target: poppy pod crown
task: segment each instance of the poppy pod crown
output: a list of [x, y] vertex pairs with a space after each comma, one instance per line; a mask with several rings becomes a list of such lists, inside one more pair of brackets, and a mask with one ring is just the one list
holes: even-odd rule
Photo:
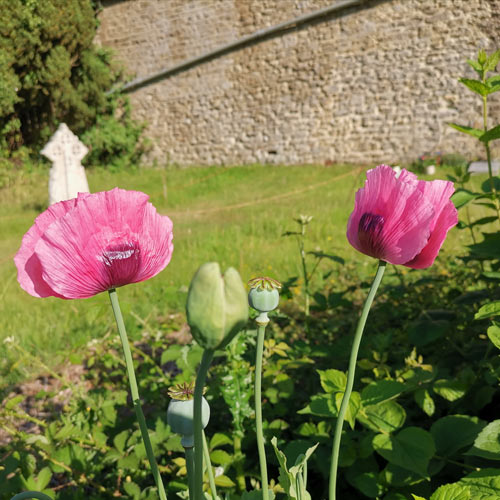
[[398, 177], [388, 165], [382, 165], [368, 171], [365, 186], [356, 192], [355, 207], [347, 224], [347, 237], [351, 245], [362, 253], [393, 264], [400, 264], [413, 268], [425, 268], [432, 265], [446, 237], [448, 230], [458, 223], [457, 211], [450, 199], [454, 191], [453, 183], [441, 180], [429, 181], [419, 181], [414, 174], [403, 169]]

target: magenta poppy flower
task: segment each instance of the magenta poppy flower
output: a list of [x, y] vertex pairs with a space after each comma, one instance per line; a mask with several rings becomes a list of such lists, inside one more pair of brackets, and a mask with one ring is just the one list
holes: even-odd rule
[[365, 186], [356, 193], [354, 210], [349, 219], [347, 227], [347, 237], [351, 245], [362, 253], [393, 264], [399, 264], [418, 269], [426, 268], [432, 265], [446, 237], [447, 231], [458, 223], [457, 211], [450, 199], [454, 191], [453, 183], [441, 180], [429, 181], [419, 181], [415, 175], [403, 169], [398, 178], [390, 166], [382, 165], [368, 171]]
[[18, 272], [18, 280], [22, 288], [35, 297], [53, 296], [66, 299], [86, 298], [110, 289], [149, 279], [165, 268], [170, 261], [173, 249], [172, 221], [166, 216], [159, 215], [144, 193], [116, 188], [110, 191], [95, 193], [79, 193], [77, 198], [54, 204], [37, 217], [34, 224], [25, 235], [20, 248], [14, 259]]

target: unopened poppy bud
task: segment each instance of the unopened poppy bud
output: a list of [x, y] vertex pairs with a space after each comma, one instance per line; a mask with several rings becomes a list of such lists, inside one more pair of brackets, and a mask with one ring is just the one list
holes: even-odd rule
[[186, 310], [187, 314], [187, 320], [194, 338], [200, 346], [206, 349], [219, 349], [225, 347], [244, 326], [248, 320], [248, 306], [245, 288], [238, 272], [233, 268], [228, 268], [225, 273], [221, 274], [219, 264], [213, 262], [202, 265], [195, 274], [191, 282], [188, 294]]
[[268, 277], [261, 277], [257, 278], [254, 278], [247, 283], [250, 288], [248, 296], [250, 306], [261, 313], [266, 313], [276, 309], [279, 303], [279, 289], [281, 285], [278, 281]]
[[[182, 436], [181, 443], [183, 447], [194, 447], [194, 400], [178, 400], [172, 399], [169, 404], [167, 411], [167, 424], [171, 427], [172, 431]], [[205, 428], [209, 422], [210, 414], [210, 408], [208, 403], [204, 397], [202, 397], [202, 427]]]

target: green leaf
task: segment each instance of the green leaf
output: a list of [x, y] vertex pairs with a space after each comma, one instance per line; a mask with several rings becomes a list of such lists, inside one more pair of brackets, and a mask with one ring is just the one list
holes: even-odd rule
[[223, 465], [230, 464], [233, 460], [233, 459], [230, 454], [223, 450], [214, 450], [210, 455], [212, 462], [219, 465]]
[[490, 94], [500, 90], [500, 75], [496, 75], [492, 77], [491, 77], [486, 80], [486, 84], [490, 87]]
[[302, 409], [297, 412], [299, 414], [309, 414], [320, 417], [336, 417], [338, 413], [336, 408], [334, 405], [334, 400], [335, 394], [323, 394], [313, 395], [309, 403], [306, 407]]
[[423, 318], [419, 318], [411, 327], [408, 333], [409, 340], [415, 347], [422, 347], [431, 343], [443, 337], [446, 333], [450, 325], [449, 321], [443, 319]]
[[37, 487], [39, 490], [43, 490], [49, 483], [52, 477], [52, 472], [49, 467], [43, 467], [38, 474], [36, 481]]
[[326, 370], [317, 370], [320, 377], [321, 386], [326, 393], [344, 391], [346, 386], [347, 380], [345, 373], [335, 369], [330, 369]]
[[430, 430], [435, 442], [437, 453], [442, 456], [449, 457], [455, 454], [461, 449], [471, 445], [484, 427], [485, 423], [477, 417], [465, 415], [449, 415], [435, 421], [432, 425]]
[[489, 91], [489, 90], [488, 86], [482, 83], [481, 81], [472, 79], [460, 78], [459, 81], [466, 86], [471, 90], [476, 93], [484, 97], [488, 95]]
[[483, 67], [483, 66], [476, 61], [474, 60], [468, 59], [467, 62], [479, 75], [482, 78], [484, 72]]
[[493, 140], [499, 139], [500, 137], [500, 125], [497, 125], [497, 126], [483, 133], [479, 138], [482, 142], [487, 143]]
[[454, 401], [459, 399], [464, 396], [466, 392], [468, 387], [465, 382], [459, 380], [441, 379], [434, 382], [433, 387], [433, 391], [440, 396], [449, 401]]
[[474, 193], [468, 190], [464, 189], [457, 189], [453, 195], [452, 194], [451, 200], [454, 204], [457, 209], [461, 208], [471, 201], [477, 198], [479, 195], [478, 193]]
[[495, 71], [496, 67], [498, 64], [500, 60], [500, 50], [497, 50], [488, 57], [484, 65], [484, 71], [486, 72]]
[[435, 491], [429, 500], [470, 500], [471, 496], [469, 487], [458, 484], [448, 484], [442, 486]]
[[[483, 233], [484, 239], [482, 242], [468, 246], [472, 253], [474, 257], [480, 258], [491, 259], [500, 259], [500, 232], [490, 233]], [[493, 204], [490, 206], [494, 208]]]
[[414, 494], [412, 494], [413, 500], [427, 500], [424, 497], [418, 496]]
[[435, 411], [435, 405], [434, 401], [430, 395], [429, 390], [422, 388], [415, 391], [414, 396], [415, 401], [418, 405], [428, 416], [432, 416]]
[[210, 449], [214, 449], [225, 445], [231, 445], [233, 442], [232, 438], [226, 434], [222, 433], [215, 433], [212, 437], [210, 441]]
[[490, 279], [496, 279], [500, 280], [500, 272], [486, 271], [482, 273], [484, 276]]
[[[354, 428], [356, 416], [361, 406], [361, 398], [359, 393], [354, 390], [351, 394], [345, 415], [345, 419], [349, 424], [352, 430]], [[343, 391], [335, 394], [336, 406], [338, 411], [340, 411], [340, 408], [344, 395]]]
[[15, 396], [8, 400], [5, 404], [5, 408], [9, 410], [13, 409], [21, 403], [25, 398], [25, 396], [21, 394]]
[[435, 452], [435, 448], [434, 441], [430, 433], [422, 429], [415, 427], [407, 427], [395, 435], [379, 434], [374, 437], [373, 442], [374, 449], [384, 458], [389, 462], [398, 466], [417, 473], [423, 477], [429, 478], [427, 470], [429, 463]]
[[379, 380], [381, 381], [373, 382], [364, 388], [361, 393], [361, 400], [364, 406], [374, 405], [394, 398], [403, 392], [406, 387], [403, 383], [391, 380]]
[[227, 476], [223, 474], [215, 477], [215, 482], [216, 486], [224, 488], [230, 488], [236, 485], [235, 484], [228, 476]]
[[500, 469], [487, 468], [480, 471], [474, 472], [461, 479], [458, 483], [467, 486], [469, 486], [472, 500], [495, 500], [500, 498]]
[[[263, 496], [262, 497], [262, 492], [259, 490], [252, 490], [254, 491], [247, 492], [243, 492], [243, 493], [240, 500], [262, 500]], [[269, 492], [269, 500], [274, 500], [275, 498], [274, 492], [272, 490], [268, 490]]]
[[368, 428], [377, 432], [392, 432], [402, 427], [406, 418], [406, 413], [403, 407], [394, 401], [388, 401], [376, 405], [364, 407], [358, 414], [357, 417], [360, 422]]
[[474, 137], [479, 138], [484, 134], [484, 130], [476, 129], [471, 127], [459, 125], [454, 123], [448, 123], [448, 125], [457, 130], [463, 133], [465, 133]]
[[493, 325], [489, 327], [487, 331], [487, 335], [490, 340], [495, 346], [496, 348], [500, 349], [500, 327], [496, 325]]
[[131, 496], [134, 500], [138, 500], [140, 497], [141, 492], [140, 488], [136, 483], [132, 482], [123, 482], [123, 487], [126, 493]]
[[415, 472], [405, 469], [397, 465], [389, 463], [383, 470], [381, 474], [383, 481], [392, 486], [398, 487], [409, 486], [421, 482], [422, 480], [421, 476]]
[[[373, 471], [363, 471], [358, 473], [354, 475], [352, 473], [348, 475], [348, 481], [357, 489], [366, 496], [370, 498], [379, 498], [383, 492], [382, 485], [379, 484], [378, 479], [378, 474]], [[355, 469], [353, 468], [349, 468], [348, 471]]]
[[495, 420], [487, 425], [480, 433], [475, 440], [471, 449], [467, 451], [467, 455], [479, 456], [480, 457], [491, 460], [500, 460], [500, 420]]
[[479, 319], [479, 320], [488, 318], [500, 315], [500, 301], [496, 301], [483, 305], [475, 315], [473, 319]]

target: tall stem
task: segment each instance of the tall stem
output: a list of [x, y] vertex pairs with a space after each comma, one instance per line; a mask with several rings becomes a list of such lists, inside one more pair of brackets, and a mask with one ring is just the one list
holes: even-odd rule
[[362, 310], [355, 333], [349, 361], [346, 389], [341, 404], [336, 424], [332, 452], [329, 488], [329, 500], [336, 500], [336, 486], [338, 463], [340, 445], [343, 425], [353, 387], [356, 364], [359, 348], [369, 311], [385, 270], [387, 263], [383, 261], [379, 261], [378, 268], [370, 290]]
[[189, 496], [189, 500], [194, 500], [194, 483], [195, 479], [194, 472], [194, 456], [193, 447], [185, 447], [185, 456], [187, 473], [188, 483]]
[[203, 440], [203, 451], [208, 475], [212, 498], [216, 500], [218, 499], [215, 482], [215, 478], [213, 472], [210, 456], [209, 450], [205, 434], [206, 433], [202, 432]]
[[214, 350], [209, 349], [205, 349], [203, 353], [196, 380], [194, 395], [194, 408], [193, 412], [194, 428], [195, 479], [194, 491], [195, 491], [194, 500], [204, 500], [203, 487], [203, 438], [202, 415], [202, 400], [203, 392], [208, 370], [214, 355]]
[[235, 463], [236, 477], [237, 488], [239, 493], [246, 491], [246, 483], [244, 467], [243, 463], [244, 457], [242, 450], [242, 442], [240, 433], [238, 431], [233, 434], [233, 446]]
[[262, 364], [265, 329], [269, 321], [266, 313], [262, 313], [257, 317], [258, 330], [256, 354], [255, 381], [255, 402], [256, 434], [260, 465], [262, 489], [262, 496], [263, 500], [269, 500], [267, 466], [263, 432], [261, 395], [262, 373]]
[[[497, 193], [494, 181], [491, 162], [491, 154], [489, 144], [488, 142], [484, 142], [487, 158], [489, 179], [490, 183], [490, 187], [492, 192], [494, 205], [496, 210], [497, 217], [500, 224], [500, 207]], [[487, 96], [483, 96], [483, 121], [484, 131], [487, 132]], [[483, 84], [485, 81], [485, 76], [483, 76]]]
[[117, 294], [115, 289], [110, 289], [109, 294], [113, 311], [116, 321], [123, 349], [133, 404], [148, 458], [156, 485], [158, 489], [160, 500], [166, 500], [167, 498], [158, 467], [153, 451], [144, 415], [142, 409], [136, 379], [131, 352], [124, 323], [118, 300]]

